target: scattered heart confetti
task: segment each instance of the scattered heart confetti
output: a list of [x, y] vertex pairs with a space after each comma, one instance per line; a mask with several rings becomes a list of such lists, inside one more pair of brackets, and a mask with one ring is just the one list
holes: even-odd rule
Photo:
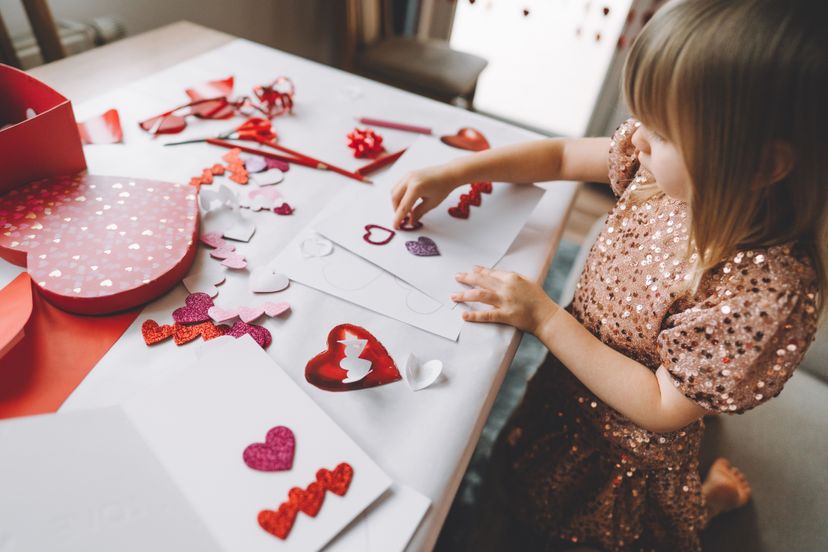
[[235, 246], [226, 243], [215, 249], [210, 252], [210, 256], [217, 259], [226, 259], [232, 255], [235, 250]]
[[[367, 329], [351, 324], [343, 324], [333, 327], [327, 337], [327, 349], [314, 357], [306, 364], [305, 375], [307, 381], [318, 388], [329, 391], [344, 391], [368, 388], [390, 383], [400, 380], [401, 376], [393, 360], [385, 348]], [[340, 364], [347, 358], [352, 359], [357, 358], [370, 363], [370, 371], [363, 377], [356, 381], [346, 383], [350, 372]], [[365, 343], [355, 358], [348, 346], [348, 341], [361, 340]]]
[[248, 282], [250, 291], [257, 293], [269, 293], [282, 291], [289, 286], [290, 282], [288, 277], [275, 271], [268, 266], [265, 266], [254, 269], [251, 273]]
[[256, 155], [247, 156], [244, 160], [245, 168], [248, 173], [258, 173], [264, 171], [268, 168], [265, 160], [262, 156]]
[[261, 326], [253, 325], [238, 320], [226, 334], [238, 338], [246, 334], [250, 335], [264, 350], [272, 343], [272, 336], [268, 329]]
[[299, 487], [292, 487], [288, 493], [288, 499], [280, 505], [277, 510], [261, 510], [258, 515], [258, 523], [264, 530], [280, 539], [285, 540], [291, 531], [296, 517], [300, 511], [311, 517], [316, 517], [324, 501], [327, 490], [339, 496], [344, 496], [347, 492], [352, 481], [354, 472], [352, 467], [346, 463], [340, 463], [333, 471], [323, 468], [317, 471], [316, 480], [303, 489]]
[[414, 391], [418, 391], [430, 386], [437, 381], [442, 373], [443, 367], [443, 362], [437, 359], [428, 361], [421, 364], [414, 354], [410, 354], [406, 361], [404, 373], [405, 373], [405, 380], [409, 387]]
[[208, 314], [211, 319], [216, 322], [223, 322], [237, 317], [239, 313], [237, 309], [227, 309], [227, 310], [217, 306], [213, 306], [208, 309]]
[[290, 310], [290, 304], [285, 302], [276, 303], [270, 302], [266, 302], [258, 306], [241, 306], [236, 308], [226, 309], [216, 306], [211, 307], [207, 313], [214, 322], [224, 322], [232, 319], [238, 317], [245, 323], [249, 323], [257, 319], [266, 314], [269, 317], [275, 317]]
[[228, 255], [221, 261], [221, 265], [225, 266], [232, 269], [238, 269], [238, 270], [246, 268], [247, 265], [245, 257], [243, 255], [233, 252]]
[[481, 151], [490, 148], [490, 144], [481, 132], [473, 128], [465, 127], [459, 130], [455, 135], [447, 135], [440, 138], [443, 143], [456, 148], [472, 151]]
[[206, 341], [225, 335], [230, 329], [226, 326], [217, 326], [209, 321], [189, 326], [179, 324], [167, 325], [160, 325], [155, 321], [148, 319], [142, 323], [142, 335], [147, 345], [153, 345], [167, 339], [172, 336], [176, 345], [181, 345], [189, 342], [200, 336]]
[[283, 172], [287, 172], [290, 167], [289, 163], [278, 159], [272, 158], [265, 158], [266, 164], [268, 169], [273, 169], [273, 168], [281, 170]]
[[185, 306], [177, 309], [172, 314], [173, 320], [179, 324], [193, 324], [207, 321], [211, 319], [208, 313], [209, 308], [213, 306], [213, 300], [208, 294], [202, 293], [195, 293], [189, 295], [185, 300]]
[[287, 311], [291, 308], [289, 303], [283, 302], [276, 303], [270, 302], [265, 302], [263, 306], [265, 314], [270, 317], [275, 317]]
[[332, 253], [334, 247], [332, 242], [320, 236], [311, 236], [306, 238], [301, 242], [300, 247], [303, 257], [307, 258], [320, 257], [326, 256]]
[[474, 182], [471, 184], [471, 188], [487, 194], [491, 194], [493, 190], [492, 182], [488, 181], [486, 182]]
[[[368, 243], [375, 245], [386, 245], [393, 239], [396, 233], [395, 231], [375, 224], [369, 224], [364, 227], [365, 231], [366, 231], [362, 238]], [[386, 235], [378, 239], [374, 239], [373, 234], [373, 230], [379, 230], [378, 234], [382, 236], [383, 231]]]
[[286, 471], [292, 468], [295, 450], [295, 437], [292, 430], [284, 426], [276, 426], [268, 431], [264, 443], [254, 443], [246, 447], [243, 453], [243, 459], [246, 465], [252, 469], [260, 471]]
[[440, 253], [436, 244], [432, 239], [421, 235], [416, 241], [408, 241], [404, 243], [409, 252], [416, 256], [439, 256]]
[[255, 232], [255, 226], [251, 223], [244, 220], [238, 220], [235, 224], [224, 230], [223, 237], [237, 241], [248, 242]]
[[282, 194], [276, 189], [272, 187], [267, 187], [263, 188], [253, 188], [247, 195], [247, 205], [251, 210], [270, 209], [276, 207], [278, 201], [282, 199]]
[[293, 214], [294, 208], [285, 202], [279, 206], [273, 209], [274, 213], [278, 215], [282, 215], [284, 216]]
[[255, 182], [260, 186], [269, 186], [278, 184], [282, 182], [284, 178], [284, 172], [277, 168], [272, 168], [255, 175]]
[[191, 293], [205, 293], [211, 297], [215, 297], [218, 293], [218, 288], [215, 286], [225, 281], [225, 275], [223, 269], [212, 264], [208, 264], [203, 270], [196, 274], [184, 278], [182, 282], [186, 289]]
[[206, 245], [212, 248], [219, 248], [226, 243], [221, 234], [216, 232], [211, 232], [200, 235], [200, 241]]

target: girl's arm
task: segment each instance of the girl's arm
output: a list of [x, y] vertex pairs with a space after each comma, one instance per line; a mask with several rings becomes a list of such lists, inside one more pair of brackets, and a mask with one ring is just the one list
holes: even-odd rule
[[455, 294], [452, 299], [459, 302], [482, 302], [492, 305], [494, 309], [479, 311], [466, 311], [463, 316], [468, 321], [505, 323], [535, 334], [558, 359], [597, 397], [644, 429], [656, 432], [674, 431], [684, 427], [704, 415], [706, 411], [676, 389], [666, 369], [661, 367], [654, 373], [647, 367], [607, 346], [582, 326], [577, 320], [551, 300], [540, 286], [520, 275], [476, 267], [473, 272], [457, 274], [457, 281], [477, 288]]
[[392, 191], [392, 205], [395, 211], [394, 224], [398, 229], [404, 218], [410, 216], [412, 222], [417, 221], [424, 214], [438, 205], [458, 186], [474, 181], [495, 181], [519, 183], [529, 183], [562, 180], [609, 182], [607, 164], [610, 138], [553, 138], [497, 148], [458, 158], [443, 165], [425, 168], [410, 173], [399, 182]]

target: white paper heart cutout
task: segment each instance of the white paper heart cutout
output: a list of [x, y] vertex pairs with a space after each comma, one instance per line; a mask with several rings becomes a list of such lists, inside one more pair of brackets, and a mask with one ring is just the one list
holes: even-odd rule
[[327, 256], [333, 252], [333, 244], [328, 240], [319, 236], [311, 236], [306, 238], [301, 242], [300, 247], [302, 254], [305, 258], [320, 257]]
[[289, 286], [290, 282], [289, 278], [283, 274], [276, 272], [268, 266], [265, 266], [254, 269], [251, 273], [248, 281], [250, 291], [257, 293], [269, 293], [281, 291], [285, 289]]
[[443, 367], [443, 362], [437, 359], [427, 361], [421, 364], [414, 354], [410, 354], [406, 360], [404, 372], [405, 380], [409, 387], [414, 391], [418, 391], [426, 388], [435, 383], [439, 378], [442, 373]]

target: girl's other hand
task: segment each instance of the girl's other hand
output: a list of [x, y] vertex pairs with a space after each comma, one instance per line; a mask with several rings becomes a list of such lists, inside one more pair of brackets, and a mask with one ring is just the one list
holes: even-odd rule
[[504, 323], [536, 335], [544, 324], [554, 316], [560, 308], [545, 292], [541, 286], [514, 272], [504, 272], [476, 266], [472, 272], [456, 274], [456, 280], [475, 288], [453, 294], [451, 298], [456, 302], [477, 302], [492, 305], [493, 309], [482, 311], [467, 311], [463, 313], [464, 320], [476, 322], [485, 322]]
[[437, 166], [420, 169], [409, 173], [393, 187], [391, 194], [392, 206], [395, 212], [393, 227], [399, 229], [404, 220], [408, 216], [408, 223], [412, 224], [416, 222], [426, 213], [439, 205], [451, 192], [456, 186], [452, 181], [449, 172], [445, 166]]

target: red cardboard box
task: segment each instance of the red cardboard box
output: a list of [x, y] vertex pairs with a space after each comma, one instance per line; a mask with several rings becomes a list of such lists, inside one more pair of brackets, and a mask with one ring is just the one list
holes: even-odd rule
[[[22, 71], [0, 63], [0, 127], [4, 127], [0, 132], [0, 195], [36, 179], [75, 174], [85, 170], [86, 165], [81, 142], [71, 104], [66, 98], [41, 82]], [[34, 116], [27, 119], [27, 110], [33, 110]]]

